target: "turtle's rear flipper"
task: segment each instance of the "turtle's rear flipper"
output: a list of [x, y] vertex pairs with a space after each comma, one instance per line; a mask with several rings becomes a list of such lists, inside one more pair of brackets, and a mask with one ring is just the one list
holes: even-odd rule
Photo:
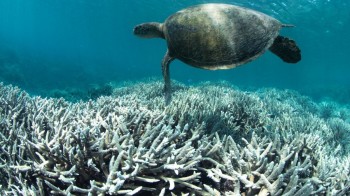
[[273, 45], [269, 48], [271, 52], [280, 57], [284, 62], [291, 63], [296, 63], [300, 61], [301, 59], [301, 55], [300, 50], [296, 44], [295, 41], [288, 38], [282, 36], [278, 36], [274, 41]]

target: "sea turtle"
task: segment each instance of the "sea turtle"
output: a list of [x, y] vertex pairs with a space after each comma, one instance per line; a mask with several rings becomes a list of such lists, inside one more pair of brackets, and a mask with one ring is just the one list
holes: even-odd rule
[[260, 12], [243, 7], [227, 4], [222, 4], [210, 3], [193, 6], [179, 11], [167, 18], [164, 23], [153, 22], [136, 25], [133, 31], [135, 35], [145, 38], [162, 38], [166, 40], [168, 49], [162, 61], [162, 70], [165, 83], [164, 88], [166, 105], [171, 101], [171, 90], [169, 70], [169, 65], [173, 59], [178, 59], [185, 63], [195, 67], [212, 70], [233, 68], [251, 61], [255, 59], [264, 53], [268, 49], [287, 63], [297, 63], [301, 58], [300, 50], [294, 41], [288, 38], [279, 35], [279, 30], [283, 27], [292, 27], [293, 25], [283, 24], [278, 20]]

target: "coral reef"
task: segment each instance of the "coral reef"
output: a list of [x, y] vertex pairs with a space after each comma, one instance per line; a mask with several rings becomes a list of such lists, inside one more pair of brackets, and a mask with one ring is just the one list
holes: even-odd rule
[[245, 92], [227, 83], [204, 83], [198, 86], [188, 87], [174, 82], [173, 102], [168, 106], [164, 105], [161, 82], [149, 81], [135, 84], [130, 84], [114, 89], [113, 95], [101, 97], [93, 101], [73, 103], [61, 99], [33, 97], [15, 87], [0, 84], [0, 191], [2, 195], [177, 195], [185, 194], [190, 195], [346, 195], [350, 190], [350, 161], [348, 139], [350, 130], [349, 119], [345, 116], [341, 118], [331, 115], [326, 119], [322, 117], [322, 105], [317, 104], [293, 91], [280, 91], [273, 89], [266, 89], [256, 92]]
[[37, 94], [39, 94], [46, 97], [57, 98], [63, 98], [67, 101], [72, 102], [86, 101], [90, 100], [94, 100], [101, 96], [108, 96], [112, 95], [113, 91], [113, 88], [111, 84], [107, 83], [105, 84], [95, 84], [91, 85], [87, 88], [76, 88], [70, 87], [63, 89], [52, 89], [48, 91], [43, 91], [39, 93]]

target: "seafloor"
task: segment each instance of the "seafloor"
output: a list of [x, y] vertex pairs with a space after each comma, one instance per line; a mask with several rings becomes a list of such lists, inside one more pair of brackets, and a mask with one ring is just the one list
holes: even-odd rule
[[169, 106], [165, 106], [162, 90], [163, 84], [159, 80], [135, 83], [126, 83], [114, 88], [112, 94], [88, 101], [69, 102], [64, 99], [34, 97], [15, 87], [0, 84], [0, 195], [188, 195], [349, 195], [350, 187], [350, 109], [331, 102], [315, 103], [310, 99], [293, 91], [270, 89], [261, 89], [257, 91], [243, 91], [227, 83], [205, 83], [190, 87], [176, 82], [173, 87], [173, 100]]

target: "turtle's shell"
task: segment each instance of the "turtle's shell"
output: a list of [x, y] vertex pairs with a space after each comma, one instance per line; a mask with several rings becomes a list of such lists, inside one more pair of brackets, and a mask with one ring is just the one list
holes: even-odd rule
[[271, 46], [274, 40], [278, 35], [282, 24], [277, 20], [264, 14], [253, 10], [232, 5], [222, 4], [202, 4], [182, 10], [170, 16], [164, 23], [163, 28], [164, 34], [168, 44], [169, 54], [173, 57], [177, 58], [186, 63], [201, 68], [214, 70], [217, 69], [229, 69], [248, 62], [255, 59]]

